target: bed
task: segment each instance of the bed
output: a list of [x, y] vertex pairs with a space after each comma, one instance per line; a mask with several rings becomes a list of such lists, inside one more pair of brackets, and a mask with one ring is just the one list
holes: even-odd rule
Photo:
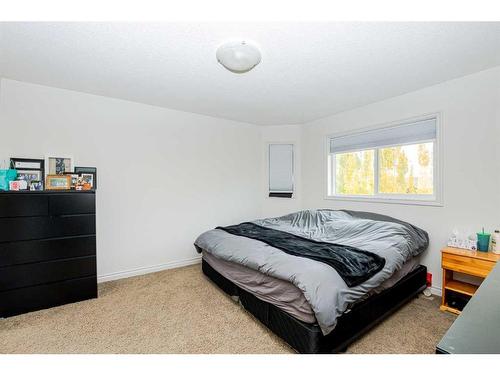
[[426, 232], [408, 223], [386, 216], [372, 213], [340, 210], [305, 210], [281, 217], [264, 219], [226, 227], [218, 227], [202, 234], [195, 240], [195, 247], [202, 255], [202, 272], [224, 291], [239, 301], [243, 307], [300, 353], [344, 352], [350, 343], [424, 289], [426, 285], [426, 268], [419, 264], [420, 254], [428, 247], [428, 236]]

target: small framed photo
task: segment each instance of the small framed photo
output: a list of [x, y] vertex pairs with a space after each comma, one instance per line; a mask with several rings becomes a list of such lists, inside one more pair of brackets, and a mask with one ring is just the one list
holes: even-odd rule
[[85, 174], [93, 174], [93, 178], [92, 189], [96, 190], [97, 188], [97, 168], [95, 167], [83, 167], [75, 166], [74, 171], [74, 173], [76, 173], [80, 175]]
[[65, 175], [67, 175], [71, 177], [71, 189], [75, 189], [78, 183], [79, 175], [76, 173], [70, 173], [66, 172]]
[[17, 158], [10, 158], [11, 168], [18, 170], [44, 170], [44, 166], [45, 162], [43, 159], [37, 159]]
[[49, 175], [62, 175], [66, 173], [73, 173], [73, 158], [68, 156], [48, 156], [45, 160], [47, 177]]
[[15, 191], [26, 190], [27, 184], [25, 181], [21, 180], [16, 180], [12, 181], [9, 181], [9, 191]]
[[17, 170], [17, 176], [16, 180], [21, 181], [25, 181], [27, 186], [23, 189], [22, 187], [20, 190], [30, 190], [31, 183], [35, 181], [38, 182], [43, 180], [43, 172], [40, 170]]
[[90, 189], [94, 189], [94, 174], [88, 173], [81, 173], [80, 176], [82, 180], [83, 184], [88, 184], [90, 185]]
[[46, 180], [46, 190], [69, 190], [71, 187], [71, 183], [72, 179], [71, 175], [47, 175]]
[[29, 190], [32, 191], [42, 191], [43, 189], [43, 185], [42, 181], [31, 181], [31, 184], [29, 186]]
[[[27, 185], [25, 189], [21, 188], [21, 190], [26, 190], [30, 189], [31, 183], [34, 181], [38, 181], [40, 182], [44, 180], [45, 172], [44, 165], [45, 167], [45, 160], [41, 159], [15, 158], [10, 158], [10, 167], [17, 170], [17, 181], [26, 181]], [[42, 184], [42, 191], [43, 189], [43, 181]], [[24, 187], [24, 184], [20, 185]]]

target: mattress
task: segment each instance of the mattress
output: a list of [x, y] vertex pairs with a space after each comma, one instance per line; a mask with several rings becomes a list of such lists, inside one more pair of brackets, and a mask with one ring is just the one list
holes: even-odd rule
[[[307, 301], [302, 291], [290, 282], [273, 277], [233, 262], [222, 260], [203, 250], [203, 259], [216, 271], [242, 289], [252, 294], [261, 300], [269, 303], [277, 307], [303, 322], [308, 323], [315, 323], [316, 319], [313, 311], [310, 305]], [[417, 268], [421, 257], [417, 256], [412, 258], [408, 261], [386, 281], [366, 295], [361, 301], [373, 294], [378, 293], [391, 287], [408, 274]]]

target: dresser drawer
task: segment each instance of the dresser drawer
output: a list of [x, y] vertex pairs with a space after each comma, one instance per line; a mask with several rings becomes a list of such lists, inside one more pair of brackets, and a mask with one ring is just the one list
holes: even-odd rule
[[14, 242], [8, 242], [0, 243], [0, 267], [29, 263], [46, 261], [60, 259], [96, 255], [96, 235], [84, 236], [64, 238]]
[[97, 283], [96, 276], [92, 276], [83, 278], [48, 284], [0, 292], [0, 317], [7, 317], [28, 312], [42, 309], [64, 304], [76, 302], [97, 297]]
[[30, 195], [23, 193], [4, 193], [0, 195], [0, 218], [7, 217], [43, 216], [48, 214], [48, 196], [36, 194]]
[[0, 218], [0, 242], [6, 242], [32, 240], [59, 237], [83, 235], [95, 234], [95, 215], [78, 215], [70, 216], [44, 217]]
[[488, 261], [475, 258], [467, 257], [446, 253], [442, 253], [442, 268], [450, 270], [464, 273], [480, 277], [485, 278], [496, 264], [495, 262]]
[[96, 256], [67, 259], [45, 262], [20, 265], [0, 268], [0, 291], [26, 287], [71, 279], [91, 276], [96, 275]]
[[95, 214], [95, 194], [82, 192], [70, 194], [50, 195], [49, 198], [49, 214], [54, 216], [63, 215], [88, 214]]

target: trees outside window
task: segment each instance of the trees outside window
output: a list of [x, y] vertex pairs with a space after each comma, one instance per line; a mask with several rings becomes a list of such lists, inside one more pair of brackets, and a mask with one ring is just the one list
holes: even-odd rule
[[[386, 195], [434, 195], [434, 182], [433, 159], [434, 141], [415, 144], [387, 147], [333, 154], [334, 163], [331, 163], [333, 170], [329, 172], [334, 178], [334, 194], [338, 195], [361, 196]], [[377, 158], [379, 163], [374, 163]], [[378, 179], [378, 186], [375, 185]]]

